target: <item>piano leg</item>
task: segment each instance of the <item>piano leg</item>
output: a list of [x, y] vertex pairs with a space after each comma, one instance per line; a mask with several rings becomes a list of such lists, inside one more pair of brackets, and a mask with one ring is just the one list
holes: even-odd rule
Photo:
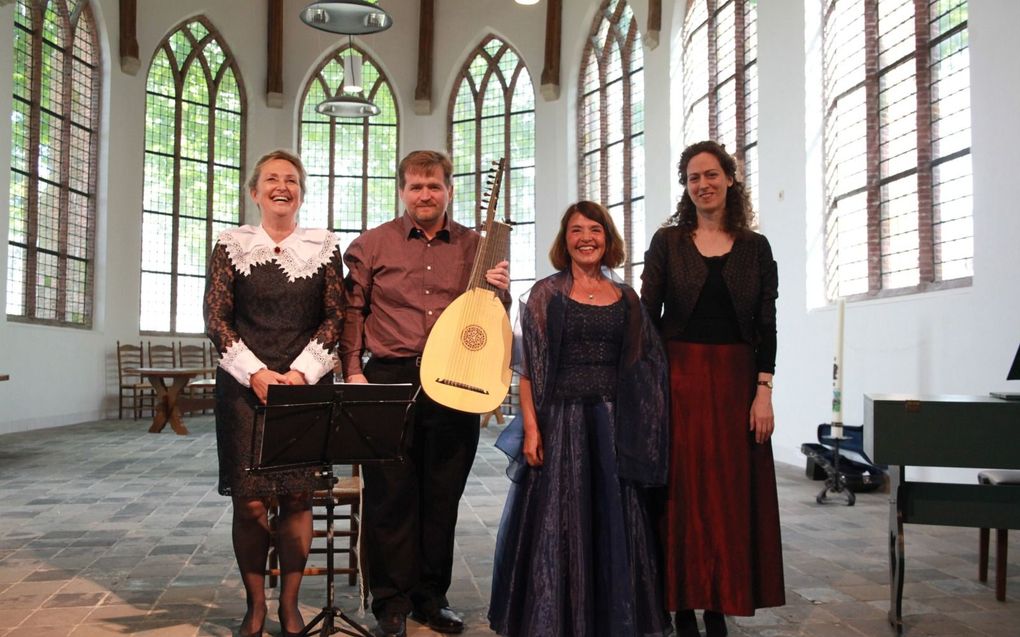
[[899, 502], [899, 488], [905, 481], [905, 467], [891, 465], [889, 469], [890, 487], [889, 542], [890, 576], [890, 608], [888, 614], [888, 619], [898, 634], [902, 634], [903, 625], [902, 620], [902, 600], [904, 584], [905, 548], [902, 511]]

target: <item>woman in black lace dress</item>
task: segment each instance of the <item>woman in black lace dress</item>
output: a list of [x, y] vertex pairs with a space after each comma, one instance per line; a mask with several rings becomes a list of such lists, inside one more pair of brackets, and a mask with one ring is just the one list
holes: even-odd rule
[[[491, 629], [504, 636], [621, 637], [670, 635], [672, 630], [663, 605], [657, 545], [647, 506], [650, 486], [664, 484], [668, 466], [667, 369], [661, 342], [632, 288], [610, 278], [609, 269], [623, 264], [623, 244], [606, 209], [586, 200], [568, 207], [549, 257], [560, 272], [536, 283], [520, 309], [521, 347], [515, 363], [520, 380], [522, 449], [499, 445], [513, 457], [511, 486], [497, 538], [489, 616]], [[512, 424], [501, 438], [501, 444], [515, 431]]]
[[298, 607], [298, 592], [312, 538], [311, 491], [319, 485], [313, 473], [306, 469], [254, 476], [245, 471], [251, 465], [255, 407], [266, 400], [269, 384], [295, 385], [332, 382], [333, 354], [341, 329], [342, 299], [340, 254], [334, 234], [328, 230], [298, 228], [296, 217], [304, 196], [306, 173], [299, 158], [279, 149], [260, 158], [247, 185], [251, 196], [261, 212], [261, 224], [228, 230], [220, 234], [210, 262], [204, 305], [207, 332], [221, 356], [216, 382], [216, 425], [219, 462], [219, 493], [233, 498], [232, 540], [247, 599], [247, 612], [241, 626], [241, 635], [261, 635], [267, 612], [264, 583], [264, 569], [270, 540], [267, 519], [267, 497], [276, 497], [282, 511], [277, 540], [282, 574], [278, 616], [285, 636], [298, 634], [304, 626]]

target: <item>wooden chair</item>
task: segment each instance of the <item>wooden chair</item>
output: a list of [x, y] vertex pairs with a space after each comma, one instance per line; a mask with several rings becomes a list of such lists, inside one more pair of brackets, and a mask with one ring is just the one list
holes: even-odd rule
[[[334, 556], [347, 554], [346, 567], [334, 557], [333, 575], [347, 575], [350, 587], [356, 584], [360, 570], [360, 510], [362, 482], [359, 465], [352, 465], [352, 476], [338, 476], [332, 490], [316, 490], [312, 494], [313, 514], [313, 541], [309, 560], [303, 575], [324, 575], [328, 572], [325, 565], [312, 564], [312, 557], [326, 554], [326, 546], [317, 546], [316, 539], [327, 537], [325, 506], [329, 498], [333, 497], [334, 507]], [[275, 542], [279, 512], [279, 507], [272, 501], [269, 513], [271, 543], [266, 571], [269, 587], [273, 588], [277, 586], [280, 574], [279, 563]], [[344, 507], [350, 507], [347, 512], [340, 511]], [[343, 543], [340, 538], [347, 538]]]
[[177, 358], [174, 345], [153, 344], [150, 340], [147, 346], [147, 353], [150, 367], [173, 367], [177, 365]]
[[131, 368], [144, 367], [143, 349], [141, 342], [136, 346], [132, 344], [121, 344], [118, 339], [117, 344], [118, 378], [119, 386], [119, 419], [123, 419], [124, 410], [126, 405], [131, 408], [135, 419], [140, 419], [147, 399], [151, 402], [152, 393], [150, 385], [138, 374], [133, 374], [126, 371]]
[[[184, 344], [178, 340], [177, 347], [177, 361], [180, 367], [213, 367], [210, 358], [210, 349], [204, 344]], [[207, 373], [191, 380], [183, 391], [188, 398], [203, 399], [208, 402], [214, 400], [215, 386], [214, 373]], [[208, 413], [209, 409], [203, 408], [202, 413]]]
[[[1005, 601], [1007, 566], [1008, 529], [996, 529], [996, 574], [995, 593], [997, 601]], [[988, 470], [979, 472], [978, 477], [979, 484], [1011, 487], [1016, 488], [1020, 487], [1020, 471], [1000, 470]], [[990, 528], [979, 528], [979, 580], [987, 583], [989, 552]]]

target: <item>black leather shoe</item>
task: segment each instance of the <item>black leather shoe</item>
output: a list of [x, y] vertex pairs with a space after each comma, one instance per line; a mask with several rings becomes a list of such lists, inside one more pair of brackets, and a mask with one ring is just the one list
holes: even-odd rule
[[375, 634], [379, 637], [405, 637], [406, 633], [406, 620], [403, 614], [386, 614], [378, 619]]
[[677, 637], [700, 637], [697, 620], [693, 609], [680, 610], [676, 612], [676, 631]]
[[726, 622], [723, 614], [715, 611], [705, 610], [703, 617], [707, 637], [726, 637], [728, 633]]
[[427, 625], [431, 629], [437, 632], [449, 634], [456, 634], [464, 631], [464, 624], [462, 618], [457, 615], [453, 610], [448, 607], [443, 607], [428, 613], [416, 610], [411, 613], [411, 618], [417, 622]]

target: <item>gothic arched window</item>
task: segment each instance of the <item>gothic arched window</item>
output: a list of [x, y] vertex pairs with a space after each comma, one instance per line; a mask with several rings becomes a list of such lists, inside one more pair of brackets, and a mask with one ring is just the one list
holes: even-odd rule
[[634, 15], [625, 0], [603, 0], [592, 26], [583, 53], [580, 72], [577, 129], [579, 171], [578, 188], [579, 197], [599, 202], [609, 210], [625, 242], [628, 260], [623, 267], [624, 278], [630, 285], [639, 280], [645, 244], [644, 173], [644, 88], [642, 44]]
[[493, 162], [502, 157], [506, 159], [506, 169], [498, 199], [497, 220], [508, 216], [514, 222], [511, 238], [511, 294], [516, 298], [535, 281], [535, 94], [531, 77], [522, 59], [512, 47], [495, 36], [488, 36], [468, 57], [451, 96], [449, 110], [448, 144], [454, 167], [454, 219], [469, 227], [479, 227], [484, 221], [484, 210], [479, 205], [484, 191], [488, 171]]
[[202, 302], [208, 257], [220, 231], [240, 225], [244, 200], [245, 94], [236, 62], [220, 36], [203, 16], [180, 25], [158, 46], [147, 73], [146, 94], [140, 328], [146, 332], [173, 333], [203, 333]]
[[98, 142], [101, 64], [96, 22], [90, 4], [83, 0], [19, 0], [14, 9], [13, 100], [11, 118], [12, 143], [7, 276], [7, 315], [11, 319], [80, 327], [92, 326]]

